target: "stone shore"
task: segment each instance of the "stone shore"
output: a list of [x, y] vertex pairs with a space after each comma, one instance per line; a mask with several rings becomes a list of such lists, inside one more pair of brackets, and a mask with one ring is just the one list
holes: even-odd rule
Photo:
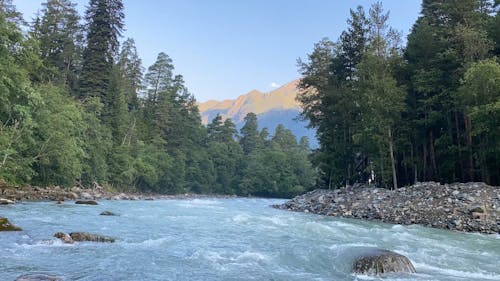
[[186, 194], [172, 195], [154, 194], [131, 192], [124, 193], [122, 192], [113, 192], [99, 186], [92, 188], [83, 188], [75, 186], [76, 187], [66, 188], [57, 186], [49, 187], [37, 187], [28, 185], [20, 187], [9, 186], [4, 183], [0, 182], [0, 205], [3, 204], [14, 203], [20, 201], [45, 201], [88, 200], [146, 200], [169, 199], [182, 199], [211, 198], [216, 197], [225, 198], [231, 196], [204, 195], [196, 194]]
[[500, 234], [500, 187], [490, 186], [483, 183], [465, 183], [443, 184], [432, 182], [422, 182], [414, 185], [393, 190], [364, 186], [352, 187], [330, 190], [315, 190], [300, 196], [298, 196], [283, 204], [272, 206], [281, 209], [331, 216], [359, 219], [404, 225], [417, 224], [430, 227], [468, 232], [476, 232], [490, 234]]

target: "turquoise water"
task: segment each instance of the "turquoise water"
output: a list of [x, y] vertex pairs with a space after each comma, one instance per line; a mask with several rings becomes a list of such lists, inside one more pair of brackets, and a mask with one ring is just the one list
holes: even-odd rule
[[[407, 227], [320, 216], [273, 209], [269, 205], [284, 202], [280, 200], [252, 199], [196, 199], [191, 200], [123, 201], [100, 201], [98, 206], [76, 205], [69, 201], [59, 206], [51, 202], [39, 203], [20, 203], [14, 206], [0, 206], [0, 216], [4, 216], [23, 228], [23, 232], [0, 232], [0, 280], [14, 280], [17, 276], [32, 272], [63, 276], [68, 280], [363, 280], [376, 278], [351, 274], [349, 270], [356, 253], [368, 247], [379, 247], [395, 251], [408, 257], [414, 264], [418, 273], [414, 275], [395, 275], [384, 277], [383, 280], [500, 280], [500, 235], [466, 234], [414, 226]], [[117, 237], [118, 241], [112, 244], [90, 243], [64, 244], [51, 236], [58, 231], [68, 232], [77, 231], [91, 232]], [[98, 215], [106, 209], [121, 215], [108, 217]]]

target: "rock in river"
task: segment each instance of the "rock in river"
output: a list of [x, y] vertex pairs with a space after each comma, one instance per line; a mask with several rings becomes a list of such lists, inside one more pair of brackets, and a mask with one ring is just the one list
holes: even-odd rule
[[104, 211], [100, 213], [100, 215], [107, 216], [116, 216], [116, 214], [110, 211]]
[[81, 242], [85, 241], [96, 242], [107, 242], [111, 243], [115, 242], [115, 238], [112, 237], [95, 234], [83, 232], [73, 232], [68, 235], [75, 241], [77, 241]]
[[79, 200], [75, 202], [75, 204], [79, 204], [92, 205], [98, 205], [98, 203], [96, 201], [92, 200]]
[[6, 218], [0, 217], [0, 231], [19, 231], [23, 230], [21, 228], [10, 223], [8, 219]]
[[378, 249], [373, 249], [368, 252], [354, 261], [352, 272], [368, 275], [376, 275], [376, 276], [387, 273], [415, 273], [416, 271], [414, 267], [408, 258], [404, 256], [388, 250]]
[[71, 236], [65, 233], [61, 232], [58, 232], [54, 234], [54, 237], [58, 238], [64, 242], [64, 243], [73, 244], [74, 242], [74, 241], [71, 237]]

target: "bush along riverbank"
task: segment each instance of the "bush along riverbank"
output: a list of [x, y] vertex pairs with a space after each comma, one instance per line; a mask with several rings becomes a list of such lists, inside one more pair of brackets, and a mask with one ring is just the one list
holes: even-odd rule
[[298, 196], [283, 204], [272, 206], [281, 209], [332, 216], [370, 220], [376, 220], [388, 223], [409, 225], [410, 224], [419, 224], [431, 227], [468, 232], [477, 232], [491, 234], [500, 232], [500, 187], [490, 186], [483, 183], [465, 183], [443, 184], [432, 182], [425, 182], [393, 190], [384, 189], [365, 186], [358, 186], [332, 190], [315, 190], [300, 196]]

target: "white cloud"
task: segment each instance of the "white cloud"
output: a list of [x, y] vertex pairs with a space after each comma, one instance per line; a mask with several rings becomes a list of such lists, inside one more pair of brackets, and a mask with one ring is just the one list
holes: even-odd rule
[[269, 86], [272, 88], [277, 88], [281, 87], [281, 85], [275, 82], [271, 82]]

